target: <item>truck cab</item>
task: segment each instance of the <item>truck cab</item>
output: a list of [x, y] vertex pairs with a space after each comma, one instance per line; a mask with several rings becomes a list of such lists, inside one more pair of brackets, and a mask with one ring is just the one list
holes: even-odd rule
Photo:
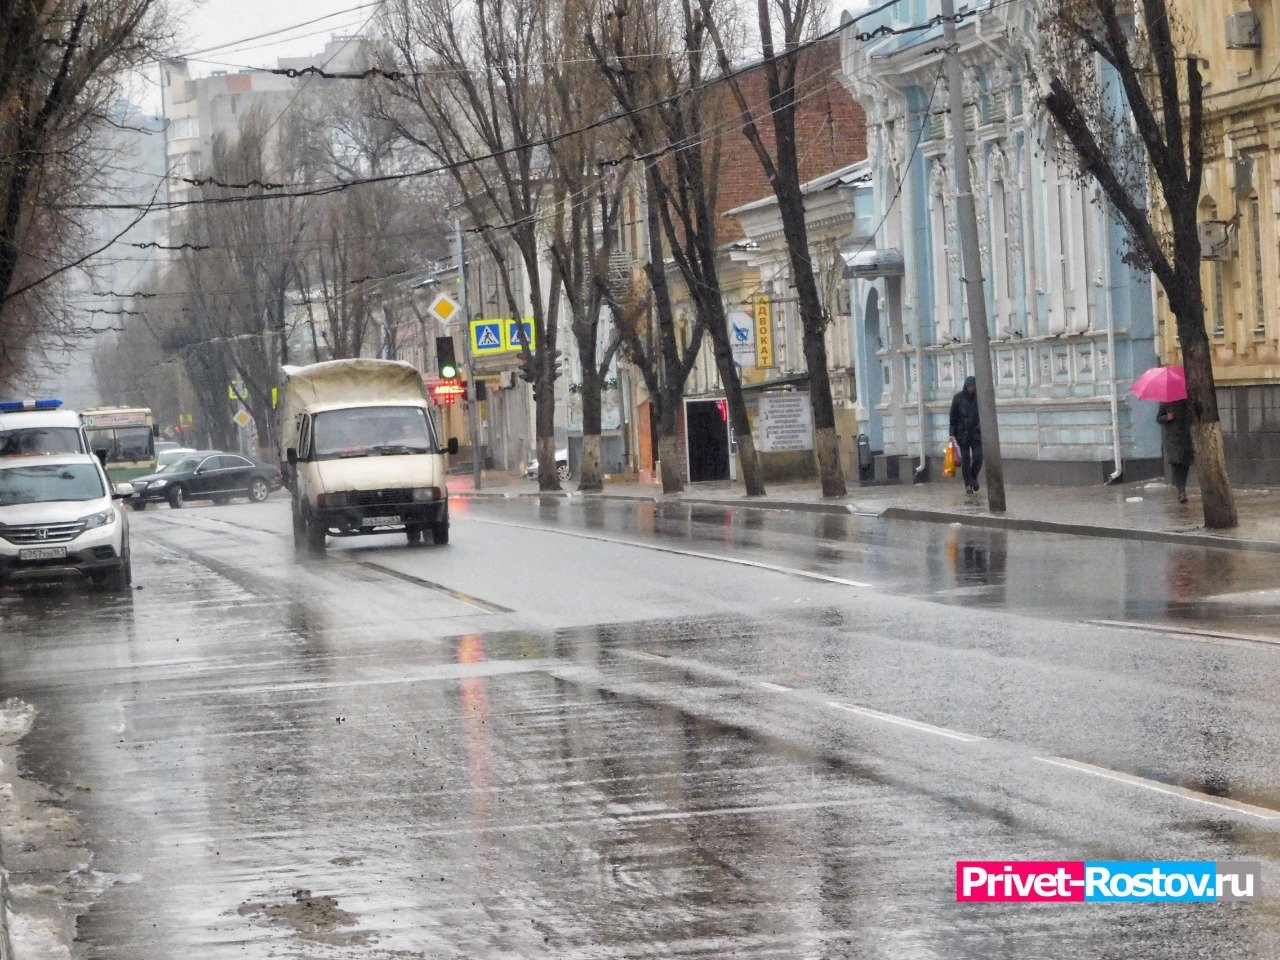
[[285, 367], [279, 429], [282, 474], [291, 493], [295, 547], [322, 553], [330, 536], [355, 536], [404, 531], [410, 544], [421, 544], [429, 533], [435, 544], [449, 543], [449, 518], [444, 453], [457, 451], [456, 440], [441, 444], [418, 370], [407, 364], [394, 361], [358, 359], [331, 361], [303, 367]]

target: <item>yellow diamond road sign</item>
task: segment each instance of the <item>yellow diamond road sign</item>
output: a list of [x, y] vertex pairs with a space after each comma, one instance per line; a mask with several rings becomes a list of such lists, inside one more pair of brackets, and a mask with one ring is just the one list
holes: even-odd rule
[[450, 297], [442, 294], [437, 297], [429, 307], [429, 311], [440, 320], [447, 323], [454, 314], [460, 309], [458, 304]]
[[252, 418], [246, 411], [240, 409], [233, 417], [234, 422], [241, 427], [247, 427]]

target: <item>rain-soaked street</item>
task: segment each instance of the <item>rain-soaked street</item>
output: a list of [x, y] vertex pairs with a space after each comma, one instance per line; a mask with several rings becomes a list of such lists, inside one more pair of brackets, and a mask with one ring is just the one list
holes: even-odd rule
[[[295, 559], [286, 501], [133, 514], [136, 592], [121, 599], [59, 587], [7, 592], [1, 601], [0, 696], [35, 708], [18, 764], [25, 779], [48, 790], [31, 803], [67, 811], [89, 869], [51, 868], [34, 841], [5, 848], [14, 886], [52, 883], [81, 897], [76, 956], [98, 960], [265, 958], [965, 958], [1280, 957], [1280, 556], [814, 513], [597, 500], [455, 499], [452, 546], [409, 548], [399, 536], [331, 542], [327, 557]], [[1262, 902], [1170, 905], [956, 903], [955, 861], [996, 860], [1251, 860], [1263, 862]]]

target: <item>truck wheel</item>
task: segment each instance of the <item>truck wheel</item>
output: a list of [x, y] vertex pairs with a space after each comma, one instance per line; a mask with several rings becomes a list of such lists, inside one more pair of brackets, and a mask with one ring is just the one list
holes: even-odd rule
[[306, 533], [306, 523], [296, 503], [294, 503], [291, 509], [293, 541], [295, 549], [300, 552], [305, 549], [307, 545]]
[[186, 500], [186, 493], [185, 488], [181, 485], [175, 485], [169, 492], [167, 497], [169, 504], [172, 509], [181, 509]]
[[432, 533], [433, 543], [436, 545], [447, 545], [449, 542], [449, 523], [447, 519], [432, 525]]
[[423, 543], [424, 535], [424, 528], [420, 526], [414, 525], [406, 528], [407, 540], [410, 545], [419, 545]]
[[327, 528], [314, 518], [307, 518], [306, 523], [306, 542], [308, 550], [314, 554], [323, 554], [326, 549]]

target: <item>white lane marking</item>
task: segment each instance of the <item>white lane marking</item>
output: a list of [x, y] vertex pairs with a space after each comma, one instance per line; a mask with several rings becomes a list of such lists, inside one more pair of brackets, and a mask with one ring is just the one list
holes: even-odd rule
[[1180, 798], [1266, 820], [1280, 821], [1280, 811], [1215, 796], [1189, 789], [1064, 758], [1054, 757], [1034, 757], [1040, 762], [1145, 789], [1150, 791]]
[[1245, 634], [1185, 627], [1156, 623], [1147, 624], [1138, 622], [1103, 619], [1092, 619], [1084, 622], [1094, 625], [1156, 633], [1166, 633], [1198, 640], [1221, 641], [1234, 641], [1238, 643], [1259, 644], [1271, 646], [1280, 646], [1280, 639], [1256, 634]]
[[985, 739], [982, 737], [928, 724], [864, 707], [846, 704], [836, 701], [827, 701], [827, 706], [867, 718], [889, 723], [963, 742], [978, 742]]
[[668, 658], [661, 655], [655, 654], [645, 651], [629, 651], [631, 656], [658, 661], [662, 661]]
[[792, 692], [793, 688], [783, 685], [765, 681], [758, 681], [758, 686], [764, 689], [783, 693]]
[[473, 514], [467, 514], [466, 519], [477, 523], [506, 526], [593, 541], [602, 542], [705, 560], [721, 562], [815, 581], [862, 588], [871, 588], [871, 583], [757, 561], [614, 537], [592, 534], [546, 526], [478, 517]]

